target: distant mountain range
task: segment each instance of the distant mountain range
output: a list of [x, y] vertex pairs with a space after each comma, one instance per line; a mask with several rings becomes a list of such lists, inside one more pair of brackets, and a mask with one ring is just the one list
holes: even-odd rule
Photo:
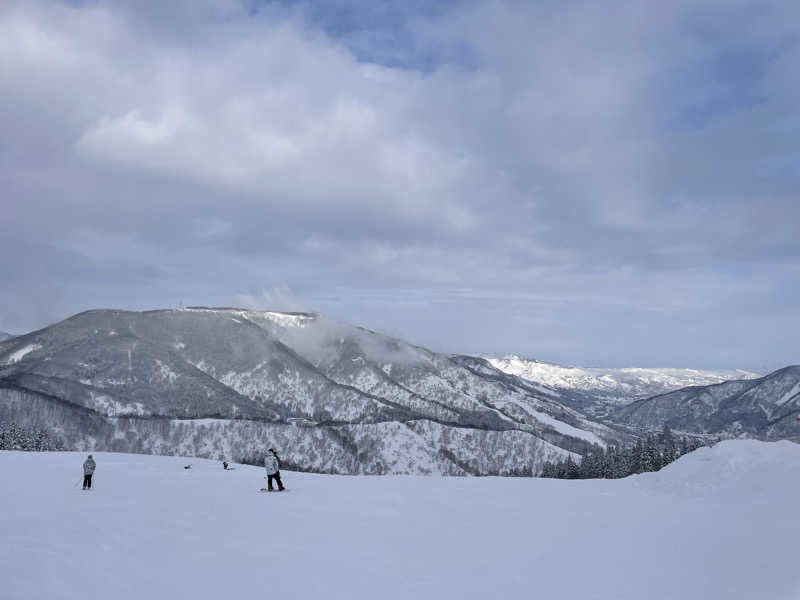
[[628, 426], [643, 430], [657, 429], [667, 425], [676, 430], [688, 433], [722, 435], [730, 437], [751, 437], [766, 440], [789, 439], [800, 442], [800, 425], [796, 419], [800, 411], [800, 366], [790, 366], [758, 379], [726, 382], [714, 385], [689, 387], [669, 393], [637, 401], [616, 410], [611, 418]]
[[568, 405], [578, 403], [570, 394], [507, 375], [480, 358], [445, 356], [363, 329], [313, 314], [198, 307], [189, 309], [140, 312], [98, 310], [85, 312], [49, 327], [0, 343], [0, 419], [47, 427], [59, 435], [68, 447], [248, 459], [270, 446], [279, 447], [286, 464], [306, 470], [347, 473], [533, 474], [544, 461], [578, 452], [590, 445], [625, 440], [628, 434], [592, 420]]
[[581, 452], [591, 445], [630, 442], [641, 432], [669, 427], [689, 434], [800, 439], [794, 417], [800, 409], [800, 367], [791, 367], [757, 379], [751, 372], [714, 372], [683, 369], [589, 369], [565, 367], [512, 357], [490, 358], [447, 356], [317, 314], [200, 307], [146, 312], [94, 309], [43, 329], [0, 341], [0, 420], [49, 429], [67, 448], [188, 455], [256, 461], [266, 447], [278, 447], [287, 467], [319, 472], [361, 474], [406, 473], [530, 475], [538, 472], [544, 462]]
[[14, 337], [13, 335], [6, 332], [0, 331], [0, 341], [3, 341], [10, 338]]
[[800, 424], [795, 420], [800, 412], [800, 367], [788, 367], [762, 377], [749, 371], [706, 371], [690, 369], [660, 368], [651, 369], [639, 368], [606, 369], [600, 368], [566, 367], [510, 355], [503, 357], [491, 357], [486, 360], [499, 370], [524, 379], [532, 384], [539, 383], [566, 394], [562, 401], [590, 417], [607, 424], [613, 423], [634, 433], [662, 430], [665, 425], [678, 432], [691, 435], [713, 437], [742, 437], [769, 440], [787, 439], [800, 442]]
[[565, 392], [578, 393], [586, 397], [584, 408], [591, 414], [602, 416], [622, 404], [692, 386], [711, 385], [727, 381], [759, 378], [758, 374], [742, 370], [714, 371], [673, 368], [589, 368], [573, 366], [563, 366], [512, 355], [501, 357], [486, 357], [489, 363], [503, 372]]

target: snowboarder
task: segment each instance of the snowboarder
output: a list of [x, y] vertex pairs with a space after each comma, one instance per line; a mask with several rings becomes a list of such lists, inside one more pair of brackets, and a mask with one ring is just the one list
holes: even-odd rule
[[228, 470], [229, 464], [227, 461], [223, 461], [223, 468], [226, 470]]
[[267, 477], [267, 491], [273, 491], [273, 478], [277, 483], [278, 487], [278, 491], [282, 491], [285, 489], [282, 483], [279, 470], [280, 464], [278, 457], [274, 449], [270, 448], [265, 457], [264, 461]]
[[91, 454], [90, 454], [83, 464], [84, 475], [83, 486], [83, 490], [91, 489], [92, 477], [96, 467], [96, 464]]

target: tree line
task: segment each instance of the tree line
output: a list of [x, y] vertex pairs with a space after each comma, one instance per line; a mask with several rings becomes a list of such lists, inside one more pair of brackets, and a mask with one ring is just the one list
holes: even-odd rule
[[576, 462], [571, 455], [563, 460], [545, 463], [540, 476], [547, 478], [572, 479], [587, 479], [598, 478], [613, 479], [626, 477], [633, 474], [656, 471], [684, 455], [700, 447], [713, 444], [716, 440], [705, 440], [694, 437], [674, 436], [669, 427], [665, 426], [661, 433], [647, 435], [630, 445], [602, 447], [595, 445], [585, 453], [580, 461]]
[[51, 435], [47, 430], [41, 428], [29, 426], [21, 426], [15, 423], [0, 423], [0, 450], [45, 451], [56, 451], [62, 449], [60, 445]]

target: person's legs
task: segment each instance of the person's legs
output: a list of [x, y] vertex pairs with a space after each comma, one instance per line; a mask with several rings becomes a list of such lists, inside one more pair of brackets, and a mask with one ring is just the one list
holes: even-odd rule
[[275, 474], [275, 478], [278, 486], [278, 490], [280, 491], [284, 490], [284, 487], [281, 480], [279, 471]]
[[89, 480], [89, 476], [88, 475], [84, 475], [83, 484], [82, 488], [85, 489], [87, 489], [87, 485]]
[[92, 483], [92, 474], [89, 474], [87, 477], [88, 485], [88, 489], [91, 489]]
[[273, 491], [273, 485], [272, 481], [275, 476], [274, 474], [271, 474], [267, 476], [268, 481], [267, 486], [268, 491]]

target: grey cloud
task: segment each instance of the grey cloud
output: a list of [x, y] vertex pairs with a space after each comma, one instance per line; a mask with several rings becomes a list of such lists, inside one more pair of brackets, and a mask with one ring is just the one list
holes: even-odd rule
[[[6, 314], [0, 314], [0, 328], [18, 331], [99, 303], [133, 308], [192, 303], [300, 304], [445, 350], [518, 352], [573, 362], [747, 367], [765, 360], [793, 362], [789, 346], [766, 343], [780, 319], [797, 332], [792, 299], [798, 255], [797, 155], [797, 9], [786, 3], [765, 3], [755, 13], [748, 3], [635, 3], [624, 8], [598, 3], [571, 6], [497, 2], [456, 4], [434, 14], [424, 12], [403, 27], [410, 51], [400, 60], [396, 49], [363, 49], [388, 35], [367, 29], [320, 30], [304, 8], [269, 3], [251, 11], [239, 2], [20, 4], [0, 8], [0, 139], [3, 251], [25, 257], [1, 269]], [[748, 70], [711, 77], [733, 47], [753, 54]], [[286, 288], [301, 299], [264, 295], [264, 290]], [[391, 54], [390, 66], [369, 62]], [[735, 323], [740, 333], [721, 333]]]

